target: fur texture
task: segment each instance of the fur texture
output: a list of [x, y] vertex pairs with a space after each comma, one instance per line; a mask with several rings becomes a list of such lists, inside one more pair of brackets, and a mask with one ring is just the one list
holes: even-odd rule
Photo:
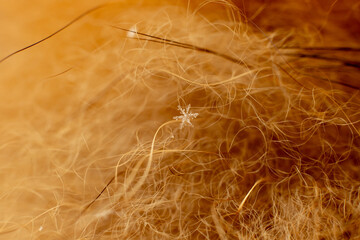
[[[355, 1], [202, 1], [44, 1], [2, 1], [0, 11], [1, 38], [0, 91], [0, 239], [319, 239], [360, 239], [359, 221], [360, 217], [360, 115], [359, 3]], [[182, 125], [177, 106], [184, 109], [190, 104], [190, 111], [199, 115], [188, 119], [192, 123]], [[42, 39], [38, 44], [5, 58], [9, 55]]]

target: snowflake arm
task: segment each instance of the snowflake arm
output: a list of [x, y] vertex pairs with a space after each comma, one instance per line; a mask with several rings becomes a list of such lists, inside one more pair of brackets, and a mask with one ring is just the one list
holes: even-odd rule
[[194, 113], [190, 112], [191, 105], [190, 104], [185, 108], [187, 109], [183, 109], [179, 104], [178, 109], [182, 115], [181, 116], [177, 116], [172, 119], [179, 120], [181, 120], [182, 121], [180, 127], [180, 129], [182, 129], [184, 125], [193, 126], [193, 123], [192, 125], [191, 120], [195, 118], [199, 115], [198, 113]]

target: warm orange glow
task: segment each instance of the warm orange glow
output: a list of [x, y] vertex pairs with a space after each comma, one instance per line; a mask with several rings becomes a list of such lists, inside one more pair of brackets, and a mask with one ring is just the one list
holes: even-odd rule
[[0, 239], [356, 239], [360, 237], [359, 223], [360, 215], [360, 57], [360, 4], [356, 1], [306, 1], [207, 1], [203, 0], [185, 1], [81, 1], [60, 0], [10, 1], [0, 0], [0, 7], [0, 195]]

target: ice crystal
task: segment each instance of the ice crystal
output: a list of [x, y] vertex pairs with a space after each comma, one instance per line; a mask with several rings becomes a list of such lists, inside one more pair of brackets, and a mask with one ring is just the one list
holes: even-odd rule
[[174, 117], [175, 120], [180, 120], [182, 121], [180, 127], [180, 129], [182, 129], [184, 125], [194, 126], [193, 125], [191, 122], [191, 120], [195, 118], [199, 115], [198, 113], [194, 113], [190, 112], [191, 105], [190, 104], [185, 108], [187, 109], [183, 109], [179, 104], [178, 109], [182, 115]]

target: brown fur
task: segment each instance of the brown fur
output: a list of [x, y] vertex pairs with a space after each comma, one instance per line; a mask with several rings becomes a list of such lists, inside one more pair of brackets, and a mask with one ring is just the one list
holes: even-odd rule
[[[191, 1], [36, 1], [2, 1], [0, 11], [1, 38], [0, 89], [0, 239], [360, 239], [360, 231], [357, 226], [360, 218], [359, 171], [360, 148], [359, 97], [359, 4], [355, 1]], [[180, 115], [177, 106], [184, 108], [189, 104], [199, 116], [191, 121], [194, 126], [181, 126], [173, 117]], [[5, 58], [10, 54], [48, 36], [98, 4], [104, 4], [53, 36], [32, 47]], [[139, 34], [132, 38], [119, 28], [130, 29], [135, 25]], [[325, 50], [305, 49], [305, 47], [329, 47]], [[190, 44], [185, 46], [164, 39]], [[338, 46], [352, 49], [335, 50]]]

